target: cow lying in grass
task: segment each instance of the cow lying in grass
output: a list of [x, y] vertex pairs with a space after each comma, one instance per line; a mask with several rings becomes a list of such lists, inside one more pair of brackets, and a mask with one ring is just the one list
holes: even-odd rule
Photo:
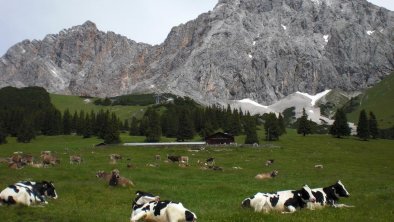
[[19, 204], [29, 206], [36, 203], [47, 204], [46, 197], [51, 197], [55, 199], [58, 197], [54, 186], [52, 182], [42, 181], [43, 182], [22, 181], [9, 186], [3, 190], [0, 194], [0, 205], [3, 203], [10, 205], [11, 204]]
[[322, 188], [318, 188], [312, 189], [312, 193], [316, 199], [316, 203], [308, 203], [308, 208], [311, 209], [317, 209], [322, 208], [326, 206], [330, 206], [338, 208], [345, 207], [355, 207], [344, 204], [340, 204], [336, 202], [338, 202], [340, 197], [349, 197], [350, 195], [343, 184], [339, 179], [335, 184], [327, 187]]
[[261, 173], [256, 175], [255, 178], [256, 179], [262, 180], [266, 179], [270, 179], [276, 177], [278, 175], [278, 171], [276, 170], [271, 171], [273, 172], [267, 173]]
[[109, 185], [114, 186], [115, 186], [119, 185], [124, 187], [129, 186], [134, 186], [134, 183], [130, 180], [120, 175], [119, 170], [115, 169], [112, 172], [108, 173], [103, 171], [99, 171], [96, 173], [96, 177], [100, 178], [106, 181]]
[[295, 212], [297, 208], [305, 208], [308, 202], [315, 202], [316, 200], [307, 184], [298, 190], [291, 190], [279, 191], [275, 193], [258, 193], [250, 197], [243, 200], [241, 205], [244, 207], [249, 207], [253, 208], [257, 212], [262, 212], [267, 213], [271, 211], [289, 212], [291, 213]]
[[194, 213], [187, 209], [180, 203], [169, 201], [160, 201], [158, 196], [155, 196], [151, 194], [139, 191], [137, 191], [135, 200], [133, 202], [133, 208], [130, 219], [131, 222], [135, 222], [140, 220], [144, 221], [167, 222], [187, 222], [196, 221], [197, 217]]

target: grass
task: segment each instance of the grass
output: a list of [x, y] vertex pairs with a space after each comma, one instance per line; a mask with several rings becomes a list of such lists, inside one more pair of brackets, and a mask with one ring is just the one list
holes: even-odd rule
[[361, 95], [362, 97], [359, 106], [352, 113], [348, 114], [348, 120], [357, 124], [359, 116], [361, 110], [364, 109], [369, 113], [371, 111], [374, 113], [378, 121], [378, 128], [391, 128], [394, 124], [394, 114], [393, 110], [394, 104], [394, 72], [379, 83], [374, 86]]
[[[73, 136], [39, 137], [30, 144], [19, 144], [11, 137], [8, 144], [0, 145], [0, 157], [6, 157], [18, 150], [38, 157], [41, 150], [52, 150], [61, 160], [61, 164], [55, 167], [40, 169], [26, 167], [20, 170], [8, 169], [4, 164], [0, 165], [0, 187], [3, 188], [17, 181], [26, 179], [54, 181], [59, 196], [58, 200], [49, 200], [49, 204], [44, 207], [0, 206], [1, 221], [129, 221], [131, 203], [135, 190], [143, 190], [158, 195], [162, 198], [181, 202], [188, 208], [197, 214], [199, 221], [229, 222], [272, 221], [392, 221], [394, 214], [394, 176], [393, 171], [394, 141], [382, 140], [360, 141], [352, 137], [341, 139], [336, 139], [326, 135], [299, 136], [292, 129], [278, 141], [272, 143], [274, 148], [214, 147], [207, 147], [206, 151], [188, 152], [186, 147], [147, 148], [135, 147], [111, 146], [103, 148], [98, 148], [91, 146], [101, 141], [96, 139], [83, 139]], [[268, 192], [286, 189], [296, 189], [307, 183], [311, 187], [320, 187], [333, 184], [337, 179], [341, 179], [351, 194], [350, 198], [341, 201], [357, 207], [346, 209], [326, 209], [314, 211], [302, 210], [290, 215], [276, 213], [268, 214], [256, 213], [249, 209], [240, 208], [240, 204], [243, 199], [259, 191]], [[136, 184], [135, 188], [110, 187], [95, 177], [95, 173], [99, 170], [109, 171], [117, 167], [123, 176], [130, 178]], [[189, 155], [191, 165], [187, 168], [181, 168], [176, 165], [163, 162], [167, 154], [182, 155]], [[224, 168], [223, 172], [202, 170], [196, 165], [197, 160], [204, 160], [209, 157], [215, 157], [217, 165]], [[253, 178], [257, 173], [270, 171], [277, 168], [280, 172], [277, 178], [266, 181], [257, 181]], [[80, 165], [70, 165], [67, 158], [71, 154], [81, 154], [85, 161]], [[110, 165], [108, 156], [112, 153], [119, 153], [125, 158], [116, 165]], [[160, 154], [162, 158], [157, 168], [147, 167], [146, 163], [154, 163], [155, 154]], [[267, 159], [275, 159], [275, 163], [270, 167], [263, 166]], [[314, 169], [314, 164], [323, 164], [325, 169]], [[126, 168], [128, 157], [135, 168]], [[122, 135], [122, 139], [129, 139], [128, 135]], [[233, 169], [234, 166], [243, 167], [239, 170]]]

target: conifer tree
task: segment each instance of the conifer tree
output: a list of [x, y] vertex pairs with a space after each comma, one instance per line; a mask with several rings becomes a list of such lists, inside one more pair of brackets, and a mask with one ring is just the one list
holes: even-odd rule
[[3, 126], [3, 124], [0, 120], [0, 144], [4, 144], [7, 143], [7, 139], [6, 141], [7, 135], [6, 130]]
[[369, 131], [372, 138], [374, 139], [378, 138], [379, 134], [379, 131], [376, 117], [372, 111], [369, 114]]
[[64, 135], [68, 135], [71, 134], [72, 124], [72, 118], [68, 108], [64, 111], [63, 118], [63, 133]]
[[286, 127], [284, 122], [284, 118], [283, 118], [282, 114], [279, 114], [278, 120], [279, 134], [280, 135], [282, 135], [286, 133]]
[[79, 112], [75, 111], [72, 117], [71, 124], [71, 131], [76, 133], [77, 131], [78, 117], [78, 113]]
[[304, 136], [311, 133], [311, 125], [309, 121], [308, 120], [308, 115], [306, 113], [305, 108], [303, 108], [303, 112], [301, 117], [298, 119], [297, 120], [298, 124], [297, 131], [298, 134], [302, 134]]
[[280, 129], [278, 123], [277, 117], [276, 117], [275, 113], [269, 113], [266, 117], [266, 119], [264, 125], [265, 132], [266, 136], [266, 140], [269, 141], [278, 140], [280, 135]]
[[350, 135], [351, 132], [347, 122], [346, 114], [345, 113], [342, 109], [338, 109], [336, 113], [335, 114], [334, 119], [335, 119], [333, 124], [330, 129], [330, 134], [338, 138], [341, 138], [341, 136], [346, 136]]
[[109, 144], [115, 144], [120, 143], [119, 123], [119, 121], [115, 114], [113, 112], [108, 120], [103, 138], [104, 139], [104, 143]]
[[259, 143], [259, 140], [257, 134], [256, 121], [253, 116], [252, 118], [249, 114], [248, 116], [244, 121], [244, 128], [246, 136], [245, 139], [245, 144], [250, 144]]
[[89, 138], [94, 134], [93, 130], [94, 126], [93, 124], [92, 117], [88, 114], [86, 114], [85, 117], [84, 124], [82, 128], [82, 134], [83, 138]]
[[84, 127], [86, 118], [85, 113], [82, 109], [79, 113], [79, 114], [76, 124], [76, 134], [79, 135], [83, 135]]
[[123, 124], [122, 127], [122, 131], [125, 131], [123, 132], [129, 131], [129, 127], [130, 128], [128, 119], [126, 119]]
[[147, 119], [147, 128], [145, 132], [146, 140], [148, 142], [156, 142], [160, 141], [161, 134], [160, 117], [156, 110], [152, 108], [151, 108], [149, 109], [148, 109], [146, 113], [145, 112]]
[[187, 139], [192, 139], [194, 135], [194, 128], [190, 113], [185, 109], [182, 109], [179, 114], [179, 125], [176, 138], [177, 138], [177, 141], [183, 141]]
[[20, 142], [24, 143], [28, 143], [33, 139], [35, 138], [35, 133], [32, 121], [25, 118], [22, 122], [18, 130], [17, 135], [17, 141]]
[[365, 111], [364, 109], [360, 111], [359, 118], [357, 126], [357, 137], [361, 138], [360, 139], [365, 141], [368, 140], [369, 136], [369, 129], [367, 116]]
[[129, 135], [133, 136], [137, 136], [140, 135], [139, 130], [139, 124], [137, 118], [133, 116], [131, 122], [129, 131]]

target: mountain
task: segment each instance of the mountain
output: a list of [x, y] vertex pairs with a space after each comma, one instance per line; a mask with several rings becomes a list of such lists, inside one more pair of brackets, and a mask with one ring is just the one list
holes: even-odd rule
[[82, 25], [66, 29], [57, 34], [46, 36], [42, 41], [26, 40], [11, 47], [0, 60], [0, 87], [11, 85], [19, 87], [35, 85], [45, 87], [48, 91], [65, 94], [99, 96], [104, 97], [143, 92], [164, 92], [188, 96], [202, 103], [225, 103], [229, 100], [237, 100], [248, 98], [263, 104], [272, 104], [284, 97], [297, 91], [315, 94], [328, 89], [340, 89], [347, 92], [361, 90], [378, 82], [394, 70], [394, 13], [363, 0], [220, 0], [214, 9], [185, 24], [173, 28], [166, 39], [162, 44], [153, 46], [132, 41], [123, 36], [110, 32], [105, 33], [97, 30], [95, 24], [89, 21]]

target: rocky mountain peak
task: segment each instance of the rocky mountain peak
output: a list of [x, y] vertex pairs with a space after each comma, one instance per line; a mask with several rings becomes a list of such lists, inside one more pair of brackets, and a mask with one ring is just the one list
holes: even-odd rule
[[37, 85], [46, 87], [49, 91], [80, 95], [105, 96], [114, 96], [128, 93], [153, 91], [166, 92], [189, 96], [203, 103], [225, 103], [229, 100], [249, 98], [266, 105], [271, 104], [286, 96], [298, 91], [313, 94], [329, 89], [338, 88], [347, 91], [356, 91], [367, 87], [376, 83], [394, 70], [394, 13], [385, 9], [375, 6], [364, 0], [220, 0], [212, 11], [202, 14], [196, 19], [173, 28], [163, 44], [155, 46], [140, 44], [111, 32], [106, 33], [99, 31], [93, 22], [88, 21], [81, 25], [66, 29], [57, 34], [48, 35], [41, 41], [26, 41], [13, 46], [0, 61], [0, 86], [12, 85], [17, 86]]

